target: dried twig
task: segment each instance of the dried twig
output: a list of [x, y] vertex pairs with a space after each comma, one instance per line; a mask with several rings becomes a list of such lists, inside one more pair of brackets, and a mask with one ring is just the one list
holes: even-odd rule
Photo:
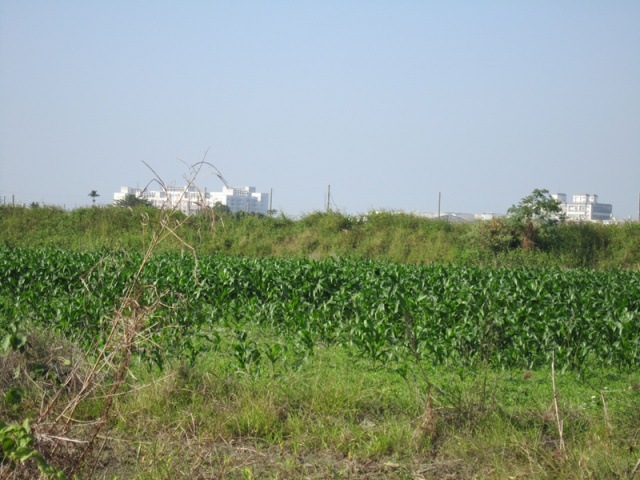
[[639, 459], [633, 470], [630, 475], [630, 480], [632, 480], [638, 470], [639, 470], [640, 466], [640, 459]]
[[425, 438], [432, 442], [436, 436], [437, 430], [437, 418], [435, 410], [433, 407], [433, 402], [431, 394], [431, 389], [429, 388], [427, 392], [427, 398], [425, 404], [425, 408], [419, 424], [412, 434], [412, 441], [415, 442]]
[[608, 411], [603, 391], [599, 391], [602, 402], [604, 410], [606, 424], [608, 428], [608, 434], [610, 438], [612, 434], [612, 426], [609, 418]]
[[421, 474], [429, 472], [429, 471], [441, 468], [445, 466], [450, 466], [462, 462], [466, 461], [463, 459], [453, 459], [451, 460], [443, 461], [426, 465], [426, 466], [415, 472], [417, 474]]
[[553, 392], [555, 411], [557, 423], [560, 440], [560, 448], [563, 452], [565, 450], [565, 446], [563, 436], [563, 422], [564, 421], [560, 420], [559, 414], [558, 401], [557, 402], [558, 394], [556, 389], [555, 372], [555, 350], [552, 353], [552, 365], [551, 363], [552, 377]]
[[36, 437], [38, 440], [51, 441], [55, 440], [60, 441], [71, 443], [80, 444], [85, 444], [89, 443], [88, 441], [75, 439], [64, 437], [52, 435], [40, 434], [36, 434]]

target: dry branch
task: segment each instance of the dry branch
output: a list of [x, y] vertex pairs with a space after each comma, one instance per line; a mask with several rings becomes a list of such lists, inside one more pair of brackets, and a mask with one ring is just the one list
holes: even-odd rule
[[553, 392], [555, 412], [560, 442], [560, 447], [561, 451], [565, 451], [565, 447], [563, 435], [563, 428], [564, 424], [559, 415], [558, 400], [558, 393], [556, 388], [555, 373], [555, 350], [552, 354], [552, 362], [551, 366], [552, 374], [552, 378]]

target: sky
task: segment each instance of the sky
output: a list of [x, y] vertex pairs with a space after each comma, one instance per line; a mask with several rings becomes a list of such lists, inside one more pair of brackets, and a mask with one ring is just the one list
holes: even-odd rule
[[[0, 0], [0, 200], [19, 203], [37, 202], [74, 208], [91, 205], [90, 190], [98, 191], [97, 204], [109, 204], [122, 186], [143, 187], [158, 177], [166, 184], [183, 185], [191, 165], [204, 160], [216, 166], [231, 186], [255, 186], [260, 192], [273, 192], [273, 208], [291, 217], [325, 209], [329, 184], [332, 208], [355, 216], [375, 209], [436, 212], [440, 193], [442, 212], [502, 213], [537, 188], [569, 194], [596, 193], [600, 203], [612, 203], [615, 218], [637, 218], [640, 188], [640, 2], [636, 0], [426, 1], [395, 0], [183, 1], [86, 1]], [[203, 189], [220, 190], [223, 184], [206, 164], [194, 182]]]

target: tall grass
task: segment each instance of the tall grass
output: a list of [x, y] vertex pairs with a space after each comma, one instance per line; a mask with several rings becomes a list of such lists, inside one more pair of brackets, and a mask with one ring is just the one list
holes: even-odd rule
[[[606, 225], [586, 223], [560, 225], [531, 251], [524, 251], [513, 238], [505, 225], [499, 221], [459, 224], [388, 212], [374, 212], [364, 215], [353, 216], [334, 212], [314, 212], [295, 220], [282, 215], [274, 217], [250, 214], [221, 215], [214, 233], [209, 213], [187, 217], [176, 211], [174, 217], [178, 221], [184, 220], [180, 236], [199, 253], [219, 253], [232, 255], [322, 258], [343, 257], [374, 259], [403, 263], [422, 264], [436, 263], [486, 267], [519, 266], [608, 269], [613, 268], [640, 269], [640, 223]], [[45, 246], [79, 250], [122, 249], [141, 252], [149, 239], [140, 228], [141, 218], [148, 218], [150, 222], [160, 222], [164, 212], [151, 208], [91, 207], [66, 211], [56, 207], [26, 208], [0, 205], [0, 244], [28, 248]], [[182, 250], [185, 244], [176, 238], [168, 238], [157, 251]]]

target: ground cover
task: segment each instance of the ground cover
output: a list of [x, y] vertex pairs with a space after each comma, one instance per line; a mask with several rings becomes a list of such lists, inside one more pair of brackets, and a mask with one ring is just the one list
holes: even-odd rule
[[[611, 376], [611, 371], [595, 372], [588, 380], [567, 372], [557, 374], [556, 382], [559, 395], [559, 417], [565, 427], [561, 438], [557, 426], [550, 369], [532, 372], [473, 369], [454, 370], [429, 369], [430, 378], [441, 386], [428, 405], [428, 389], [421, 372], [405, 380], [339, 348], [317, 351], [314, 357], [293, 371], [281, 365], [260, 373], [246, 374], [218, 360], [207, 359], [195, 371], [183, 370], [128, 399], [121, 409], [124, 413], [120, 428], [138, 430], [136, 473], [143, 478], [162, 478], [166, 476], [248, 478], [625, 478], [637, 460], [636, 442], [638, 393], [629, 374]], [[431, 414], [435, 422], [430, 432], [420, 428]], [[129, 443], [122, 455], [133, 450]], [[151, 435], [160, 442], [147, 442]], [[140, 424], [152, 425], [140, 431]], [[140, 422], [140, 414], [149, 421]], [[137, 438], [130, 432], [125, 438]]]
[[[100, 455], [78, 472], [80, 478], [274, 478], [404, 478], [629, 478], [637, 459], [640, 398], [637, 373], [604, 368], [580, 375], [570, 370], [555, 373], [556, 390], [554, 394], [551, 366], [534, 370], [416, 366], [404, 377], [344, 348], [319, 346], [311, 356], [291, 354], [258, 367], [242, 365], [235, 353], [236, 333], [220, 329], [221, 342], [215, 350], [202, 354], [193, 366], [177, 362], [159, 372], [134, 363], [125, 391], [114, 403], [114, 412], [99, 441]], [[3, 403], [2, 418], [8, 422], [39, 415], [38, 390], [33, 384], [47, 384], [33, 363], [22, 371], [32, 371], [32, 381], [3, 379], [2, 389], [5, 394], [7, 384], [24, 389], [24, 400], [18, 404]], [[87, 422], [95, 422], [104, 407], [104, 395], [88, 398], [75, 415], [77, 421], [64, 438], [80, 441], [87, 437]], [[51, 454], [51, 440], [42, 434], [37, 445], [53, 465], [68, 469], [78, 452], [76, 443], [64, 442], [55, 454]], [[272, 331], [255, 327], [250, 334], [251, 341], [277, 341]], [[3, 366], [13, 372], [21, 360], [14, 355], [2, 357]], [[34, 467], [27, 462], [14, 478], [33, 478]], [[59, 354], [63, 339], [52, 342]], [[38, 345], [37, 337], [29, 337], [33, 346]]]

